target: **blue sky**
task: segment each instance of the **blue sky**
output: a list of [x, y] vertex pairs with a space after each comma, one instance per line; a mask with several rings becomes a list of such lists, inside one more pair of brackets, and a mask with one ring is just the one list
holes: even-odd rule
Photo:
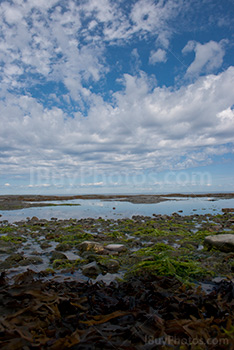
[[1, 0], [0, 5], [0, 171], [0, 193], [71, 194], [86, 193], [133, 193], [234, 191], [234, 58], [234, 0], [117, 0], [56, 1], [52, 0]]

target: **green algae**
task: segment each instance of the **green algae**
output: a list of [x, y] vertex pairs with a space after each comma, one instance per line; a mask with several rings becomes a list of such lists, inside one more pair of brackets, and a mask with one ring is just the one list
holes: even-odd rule
[[79, 259], [73, 260], [61, 259], [57, 259], [55, 260], [54, 260], [52, 265], [53, 267], [53, 269], [65, 269], [76, 268], [76, 269], [80, 267], [83, 262], [84, 264], [85, 260]]
[[205, 277], [215, 275], [212, 271], [204, 268], [200, 263], [193, 260], [186, 261], [181, 259], [176, 259], [168, 256], [165, 252], [162, 252], [154, 256], [154, 261], [142, 261], [136, 264], [131, 268], [129, 270], [126, 275], [128, 277], [131, 275], [135, 275], [150, 274], [160, 276], [174, 276], [181, 280], [191, 281], [197, 278]]
[[5, 235], [0, 237], [0, 243], [1, 241], [8, 242], [15, 244], [22, 244], [20, 243], [28, 241], [25, 239], [27, 238], [21, 237], [20, 237], [13, 235]]

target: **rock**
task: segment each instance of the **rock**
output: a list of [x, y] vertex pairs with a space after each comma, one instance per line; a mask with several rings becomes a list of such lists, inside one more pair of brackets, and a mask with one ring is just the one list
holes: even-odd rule
[[234, 208], [224, 208], [223, 207], [222, 212], [226, 213], [230, 212], [234, 212]]
[[57, 245], [55, 249], [57, 251], [66, 251], [71, 249], [71, 245], [66, 243], [61, 243]]
[[102, 254], [104, 251], [104, 247], [100, 243], [92, 241], [85, 241], [79, 244], [79, 249], [81, 252], [86, 251], [93, 251], [97, 253]]
[[47, 242], [42, 242], [40, 245], [41, 249], [46, 249], [52, 246], [51, 245], [51, 244]]
[[109, 272], [117, 272], [120, 267], [120, 265], [118, 261], [113, 259], [112, 259], [105, 261], [101, 263], [100, 263], [103, 268], [104, 266], [104, 270], [105, 269]]
[[58, 251], [53, 251], [51, 255], [50, 261], [53, 262], [55, 260], [59, 260], [64, 259], [62, 260], [67, 260], [67, 256], [64, 254]]
[[110, 251], [118, 252], [122, 252], [127, 251], [127, 248], [122, 244], [110, 244], [106, 246], [105, 245], [105, 249], [106, 249]]
[[5, 246], [4, 247], [0, 247], [0, 254], [9, 254], [14, 251], [14, 248], [13, 247]]
[[64, 264], [65, 264], [70, 260], [64, 259], [55, 259], [53, 262], [53, 268], [56, 269], [62, 268]]
[[4, 260], [8, 263], [11, 263], [13, 265], [17, 264], [20, 261], [24, 259], [24, 256], [21, 254], [15, 253], [17, 254], [12, 254]]
[[88, 277], [94, 277], [101, 273], [101, 271], [96, 262], [94, 261], [90, 263], [86, 265], [85, 264], [82, 268], [82, 271], [83, 275], [87, 276]]
[[26, 257], [22, 260], [19, 261], [19, 265], [23, 266], [32, 265], [38, 265], [43, 263], [43, 260], [40, 258], [36, 256], [29, 256], [31, 257]]
[[204, 244], [208, 246], [209, 247], [214, 247], [224, 252], [230, 252], [234, 251], [234, 234], [221, 234], [217, 235], [207, 236], [204, 241]]

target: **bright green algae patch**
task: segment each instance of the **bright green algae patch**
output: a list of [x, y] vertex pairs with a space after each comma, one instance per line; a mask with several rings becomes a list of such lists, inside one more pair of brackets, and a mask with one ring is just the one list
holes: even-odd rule
[[[0, 271], [6, 270], [6, 253], [9, 257], [13, 248], [15, 253], [26, 254], [30, 244], [36, 247], [34, 252], [30, 251], [30, 256], [35, 254], [46, 261], [45, 271], [55, 271], [81, 271], [84, 265], [95, 262], [102, 273], [111, 272], [107, 268], [115, 263], [121, 276], [127, 279], [135, 275], [142, 275], [175, 276], [183, 281], [210, 280], [215, 276], [234, 278], [234, 253], [224, 253], [214, 249], [208, 250], [203, 245], [206, 236], [224, 233], [234, 233], [234, 217], [232, 213], [226, 212], [222, 215], [198, 215], [182, 216], [175, 214], [170, 216], [164, 215], [154, 215], [153, 217], [135, 216], [130, 219], [108, 220], [91, 218], [78, 220], [74, 219], [66, 220], [40, 220], [36, 218], [23, 222], [12, 224], [0, 224]], [[104, 247], [98, 251], [81, 251], [80, 244], [85, 241], [92, 241]], [[126, 251], [118, 252], [106, 252], [105, 247], [110, 244], [122, 244], [126, 247]], [[51, 253], [56, 251], [63, 252], [68, 257], [50, 260]], [[71, 252], [73, 256], [69, 257]]]

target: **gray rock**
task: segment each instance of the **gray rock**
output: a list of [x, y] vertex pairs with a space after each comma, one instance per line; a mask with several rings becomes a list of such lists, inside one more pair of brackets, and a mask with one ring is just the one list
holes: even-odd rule
[[110, 244], [106, 246], [105, 245], [105, 249], [109, 250], [110, 251], [119, 252], [123, 252], [127, 251], [127, 248], [122, 244]]
[[92, 241], [85, 241], [79, 244], [79, 249], [81, 252], [86, 251], [91, 251], [101, 254], [104, 252], [104, 247], [100, 243]]
[[94, 261], [90, 263], [86, 265], [85, 264], [82, 268], [82, 271], [83, 275], [87, 276], [88, 277], [94, 277], [101, 273], [101, 271], [96, 262]]
[[218, 234], [220, 235], [215, 235], [207, 236], [204, 241], [204, 244], [208, 246], [209, 247], [214, 247], [221, 251], [226, 252], [234, 252], [234, 234]]

